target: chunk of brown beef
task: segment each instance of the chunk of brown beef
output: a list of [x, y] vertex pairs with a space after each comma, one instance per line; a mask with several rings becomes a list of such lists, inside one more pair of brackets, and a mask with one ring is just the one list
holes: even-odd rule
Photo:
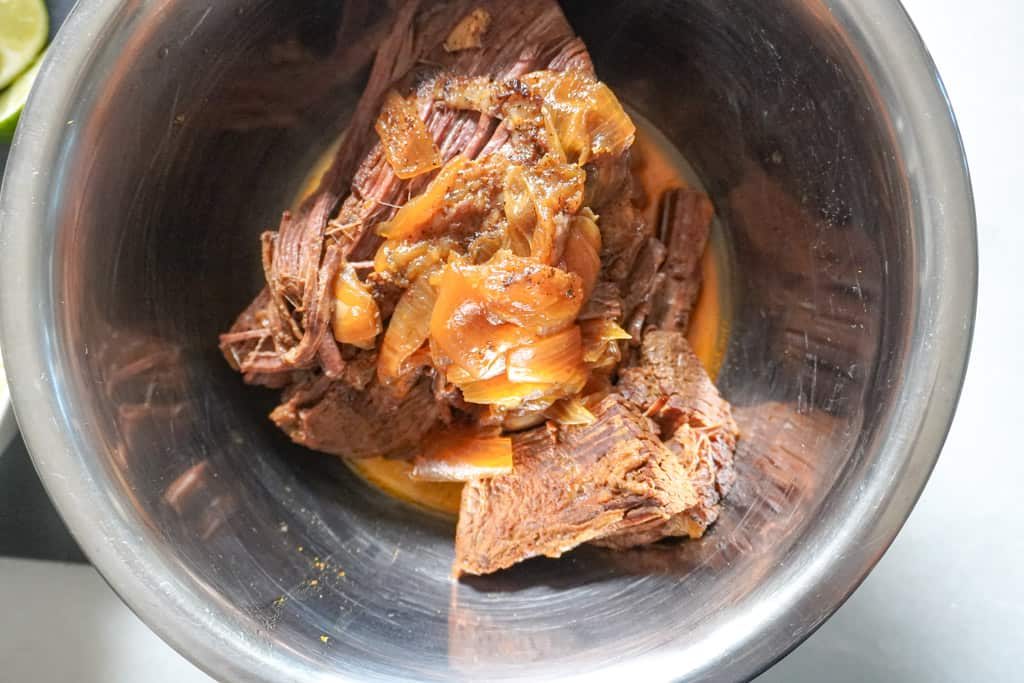
[[665, 438], [669, 437], [694, 415], [700, 415], [706, 424], [728, 425], [732, 422], [730, 406], [721, 396], [681, 332], [650, 330], [644, 337], [639, 364], [621, 371], [617, 389], [629, 401], [644, 411], [659, 423]]
[[602, 236], [602, 277], [620, 285], [625, 291], [638, 256], [644, 246], [652, 238], [652, 233], [643, 216], [633, 205], [627, 192], [615, 200], [595, 208], [599, 216], [598, 222]]
[[735, 480], [733, 461], [738, 433], [729, 404], [723, 400], [684, 337], [701, 285], [700, 261], [709, 237], [713, 208], [705, 194], [684, 189], [670, 191], [663, 199], [657, 239], [653, 238], [643, 247], [628, 280], [632, 288], [625, 302], [628, 329], [635, 339], [643, 338], [640, 359], [620, 373], [618, 389], [626, 399], [658, 422], [669, 449], [677, 455], [699, 499], [697, 504], [667, 521], [650, 523], [645, 527], [597, 540], [596, 544], [614, 548], [627, 548], [674, 536], [700, 537], [719, 515], [720, 503]]
[[285, 212], [281, 230], [263, 234], [263, 264], [267, 285], [220, 340], [221, 350], [228, 362], [246, 375], [247, 380], [278, 373], [290, 373], [320, 366], [331, 376], [341, 372], [340, 352], [330, 332], [330, 322], [333, 309], [332, 286], [342, 263], [343, 256], [337, 245], [331, 244], [324, 248], [324, 231], [329, 216], [330, 198], [322, 195], [303, 217]]
[[627, 173], [627, 180], [616, 186], [620, 189], [613, 199], [597, 207], [602, 234], [602, 277], [618, 286], [625, 295], [621, 302], [625, 327], [633, 337], [635, 344], [639, 344], [646, 328], [686, 331], [690, 314], [699, 294], [702, 276], [700, 262], [708, 241], [713, 208], [707, 195], [688, 189], [672, 189], [661, 199], [661, 210], [656, 234], [633, 202], [630, 179]]
[[[628, 173], [628, 158], [624, 156], [612, 162], [603, 161], [602, 168], [626, 168], [626, 180], [617, 186], [604, 185], [595, 191], [589, 187], [592, 180], [588, 177], [587, 197], [597, 199], [593, 209], [597, 212], [602, 238], [601, 261], [601, 279], [579, 317], [584, 320], [605, 317], [622, 325], [625, 315], [637, 306], [636, 296], [644, 298], [649, 287], [639, 287], [631, 280], [639, 268], [642, 278], [646, 272], [653, 279], [664, 256], [664, 250], [655, 239], [641, 212], [636, 209], [630, 198], [632, 181]], [[611, 187], [618, 187], [618, 194], [612, 193]]]
[[661, 270], [666, 258], [666, 248], [658, 239], [650, 238], [642, 247], [632, 269], [629, 280], [629, 289], [624, 301], [624, 309], [630, 312], [626, 328], [637, 345], [642, 340], [645, 322], [653, 303], [653, 297], [663, 276]]
[[666, 193], [662, 200], [657, 237], [652, 237], [645, 242], [634, 263], [628, 279], [630, 290], [625, 302], [626, 328], [637, 342], [646, 328], [685, 332], [702, 283], [701, 260], [709, 238], [713, 207], [708, 197], [703, 193], [688, 189], [674, 189]]
[[371, 271], [364, 280], [378, 306], [382, 320], [390, 319], [404, 290], [390, 273]]
[[621, 372], [618, 388], [625, 400], [657, 422], [668, 449], [677, 457], [677, 463], [685, 472], [698, 500], [695, 504], [669, 520], [655, 521], [644, 526], [597, 540], [597, 544], [609, 547], [624, 548], [652, 542], [668, 536], [700, 537], [711, 523], [718, 517], [721, 499], [727, 494], [735, 479], [733, 458], [739, 436], [730, 406], [721, 396], [681, 332], [650, 331], [645, 335], [639, 364]]
[[609, 281], [598, 281], [590, 297], [579, 313], [578, 319], [582, 321], [602, 319], [611, 320], [619, 324], [623, 318], [623, 301], [618, 285]]
[[651, 304], [648, 322], [659, 329], [684, 331], [688, 330], [690, 315], [697, 300], [702, 282], [701, 260], [707, 246], [714, 209], [710, 199], [703, 193], [688, 189], [679, 189], [668, 192], [662, 201], [662, 211], [658, 233], [659, 240], [666, 246], [666, 257], [661, 271], [662, 276], [651, 297]]
[[430, 379], [424, 376], [400, 399], [391, 389], [373, 381], [363, 392], [343, 381], [333, 381], [323, 376], [315, 376], [293, 385], [284, 392], [283, 401], [271, 414], [271, 420], [297, 443], [312, 449], [336, 455], [357, 458], [381, 456], [406, 457], [415, 453], [423, 436], [438, 420], [440, 407], [433, 394]]
[[513, 436], [514, 472], [502, 476], [470, 482], [464, 489], [456, 537], [455, 574], [489, 574], [534, 556], [556, 557], [583, 543], [664, 522], [697, 504], [697, 498], [679, 458], [667, 449], [658, 436], [657, 427], [623, 399], [612, 394], [595, 409], [596, 422], [588, 426], [555, 428], [547, 425]]

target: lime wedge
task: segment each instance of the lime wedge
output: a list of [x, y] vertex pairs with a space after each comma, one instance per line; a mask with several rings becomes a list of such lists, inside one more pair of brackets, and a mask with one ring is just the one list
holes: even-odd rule
[[0, 89], [4, 88], [29, 66], [46, 43], [49, 27], [48, 15], [43, 0], [0, 0]]
[[0, 143], [6, 143], [12, 140], [20, 114], [27, 100], [37, 73], [45, 55], [44, 52], [31, 67], [15, 80], [13, 84], [6, 90], [0, 93]]

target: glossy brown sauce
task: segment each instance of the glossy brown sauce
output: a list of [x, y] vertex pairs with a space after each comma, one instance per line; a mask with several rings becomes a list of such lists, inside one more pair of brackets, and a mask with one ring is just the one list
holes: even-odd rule
[[[703, 283], [691, 320], [687, 338], [712, 379], [716, 379], [722, 364], [729, 335], [728, 248], [717, 218], [713, 223], [710, 240], [702, 259]], [[692, 168], [668, 140], [649, 122], [634, 111], [629, 112], [637, 128], [636, 140], [632, 150], [632, 165], [634, 176], [643, 188], [641, 200], [646, 218], [652, 225], [658, 221], [659, 197], [667, 190], [684, 187], [701, 188], [699, 180]], [[366, 481], [388, 494], [424, 509], [447, 516], [457, 516], [463, 484], [416, 481], [408, 477], [412, 467], [410, 462], [381, 458], [345, 460], [349, 467]], [[329, 167], [337, 148], [336, 142], [319, 159], [304, 182], [297, 203], [315, 191], [323, 175]]]

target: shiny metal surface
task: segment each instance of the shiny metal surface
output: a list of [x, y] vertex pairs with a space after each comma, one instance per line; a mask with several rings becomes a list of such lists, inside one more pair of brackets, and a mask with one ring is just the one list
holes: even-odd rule
[[451, 582], [451, 529], [365, 488], [334, 461], [290, 446], [263, 417], [273, 396], [246, 389], [218, 358], [214, 338], [259, 285], [257, 235], [288, 201], [308, 164], [339, 129], [366, 73], [347, 48], [367, 13], [313, 2], [299, 15], [290, 2], [230, 0], [206, 7], [190, 3], [82, 0], [53, 47], [11, 156], [0, 205], [3, 344], [15, 405], [38, 471], [83, 549], [132, 608], [166, 640], [218, 678], [252, 680], [561, 678], [742, 679], [761, 671], [812, 632], [858, 584], [891, 542], [925, 483], [949, 425], [966, 362], [973, 316], [977, 265], [970, 185], [954, 122], [927, 54], [899, 5], [885, 0], [677, 2], [564, 3], [572, 22], [589, 42], [602, 77], [675, 141], [702, 175], [732, 240], [737, 304], [721, 387], [736, 406], [744, 436], [739, 489], [713, 532], [700, 542], [620, 553], [586, 549], [558, 561], [534, 561], [493, 578]]

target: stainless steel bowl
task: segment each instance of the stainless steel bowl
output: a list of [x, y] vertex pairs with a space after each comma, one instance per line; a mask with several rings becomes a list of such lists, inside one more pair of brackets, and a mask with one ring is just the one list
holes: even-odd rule
[[1, 201], [3, 345], [17, 413], [46, 488], [89, 557], [130, 606], [159, 634], [209, 673], [224, 679], [261, 680], [560, 678], [586, 680], [741, 679], [765, 669], [818, 627], [866, 576], [904, 522], [938, 456], [961, 385], [972, 327], [977, 275], [974, 217], [967, 169], [952, 114], [929, 56], [899, 4], [890, 0], [729, 0], [565, 2], [571, 20], [592, 48], [601, 75], [680, 146], [709, 188], [731, 241], [735, 303], [721, 388], [736, 405], [743, 436], [739, 487], [712, 533], [702, 540], [623, 553], [586, 549], [558, 561], [538, 560], [493, 577], [453, 583], [450, 524], [419, 515], [359, 483], [333, 460], [292, 447], [264, 418], [272, 396], [244, 387], [217, 355], [214, 339], [259, 286], [257, 232], [275, 223], [312, 160], [340, 129], [367, 73], [356, 49], [384, 4], [237, 0], [216, 2], [81, 0], [52, 48], [12, 153]]

